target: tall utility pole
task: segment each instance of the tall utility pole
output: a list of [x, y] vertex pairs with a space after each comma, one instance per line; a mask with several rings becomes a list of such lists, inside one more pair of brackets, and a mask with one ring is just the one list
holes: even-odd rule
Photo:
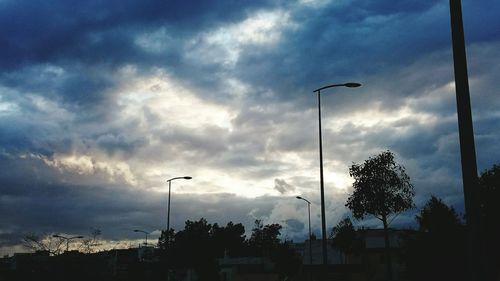
[[468, 280], [484, 280], [484, 258], [481, 247], [480, 218], [478, 199], [478, 180], [473, 128], [467, 68], [465, 44], [462, 15], [461, 4], [461, 0], [450, 0], [451, 28], [452, 34], [453, 54], [457, 107], [462, 171], [464, 198], [467, 228], [467, 254], [468, 276]]

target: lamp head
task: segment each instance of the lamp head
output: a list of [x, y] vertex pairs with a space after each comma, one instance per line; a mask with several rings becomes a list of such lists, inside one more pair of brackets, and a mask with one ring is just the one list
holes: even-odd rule
[[344, 86], [351, 88], [360, 87], [361, 85], [360, 83], [348, 82], [350, 83], [345, 83]]
[[190, 176], [184, 176], [183, 178], [187, 180], [189, 180], [193, 178]]
[[295, 197], [298, 199], [302, 199], [302, 197], [298, 196]]

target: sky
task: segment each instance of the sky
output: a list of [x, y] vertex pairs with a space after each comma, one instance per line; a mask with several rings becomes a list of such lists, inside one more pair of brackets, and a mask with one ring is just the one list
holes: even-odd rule
[[[242, 222], [249, 234], [255, 219], [283, 225], [282, 237], [302, 242], [307, 234], [307, 203], [294, 198], [299, 195], [311, 201], [312, 229], [320, 237], [320, 202], [317, 98], [312, 90], [334, 83], [359, 82], [362, 88], [335, 88], [322, 91], [323, 152], [325, 177], [326, 220], [328, 230], [349, 213], [344, 205], [353, 183], [348, 167], [386, 150], [392, 151], [414, 184], [416, 209], [396, 217], [393, 226], [413, 226], [415, 212], [434, 194], [463, 214], [463, 201], [448, 0], [304, 0], [96, 1], [34, 1], [0, 0], [0, 217], [0, 254], [22, 251], [21, 239], [28, 234], [88, 235], [99, 228], [106, 243], [135, 243], [144, 237], [133, 229], [150, 230], [153, 241], [166, 226], [168, 189], [167, 178], [192, 175], [192, 180], [172, 180], [170, 221], [173, 229], [182, 230], [185, 221], [205, 218], [211, 223]], [[500, 103], [496, 83], [500, 78], [500, 1], [462, 1], [478, 169], [479, 173], [500, 161], [499, 141]], [[376, 220], [353, 221], [357, 226], [382, 227]]]

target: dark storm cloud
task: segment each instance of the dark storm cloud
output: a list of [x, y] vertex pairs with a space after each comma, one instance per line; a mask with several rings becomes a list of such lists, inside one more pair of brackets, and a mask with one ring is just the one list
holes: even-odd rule
[[[45, 113], [36, 102], [36, 96], [47, 99], [56, 104], [54, 109], [61, 109], [74, 113], [79, 112], [73, 117], [80, 123], [93, 122], [97, 120], [106, 120], [110, 115], [108, 111], [110, 107], [116, 106], [115, 96], [107, 91], [114, 86], [116, 82], [105, 69], [100, 69], [83, 65], [79, 65], [79, 61], [73, 61], [75, 65], [71, 64], [62, 65], [42, 64], [36, 64], [22, 67], [13, 71], [3, 72], [0, 76], [0, 83], [8, 92], [1, 93], [5, 101], [14, 102], [20, 106], [19, 112], [25, 112], [31, 114], [40, 114]], [[70, 120], [63, 120], [67, 122]]]
[[[158, 1], [152, 0], [139, 3], [134, 1], [59, 1], [43, 2], [21, 1], [3, 1], [0, 13], [1, 37], [5, 41], [2, 59], [4, 67], [17, 67], [21, 64], [45, 62], [62, 59], [78, 55], [78, 59], [93, 57], [93, 51], [97, 51], [100, 59], [108, 60], [118, 53], [109, 51], [114, 50], [121, 54], [120, 61], [126, 58], [124, 49], [130, 52], [130, 38], [124, 31], [128, 28], [145, 28], [170, 24], [179, 29], [187, 32], [201, 28], [208, 28], [225, 22], [239, 20], [248, 9], [265, 6], [265, 1], [200, 1], [195, 4], [183, 1]], [[115, 37], [103, 39], [108, 41], [102, 42], [91, 36], [110, 30], [114, 30], [117, 34], [107, 34]], [[99, 52], [101, 47], [105, 47], [107, 52]], [[93, 47], [81, 52], [81, 48]], [[126, 28], [122, 32], [119, 28]]]
[[[293, 88], [298, 89], [306, 88], [308, 92], [318, 86], [310, 83], [328, 83], [334, 77], [340, 81], [347, 78], [354, 79], [374, 73], [393, 71], [396, 66], [410, 63], [423, 53], [439, 49], [449, 42], [449, 26], [446, 7], [440, 2], [428, 1], [418, 9], [402, 4], [396, 4], [392, 1], [369, 3], [365, 1], [352, 1], [347, 5], [340, 8], [334, 5], [316, 10], [297, 10], [291, 19], [308, 24], [299, 26], [297, 30], [288, 31], [278, 49], [272, 49], [268, 52], [254, 51], [245, 52], [238, 65], [238, 71], [245, 79], [256, 80], [258, 75], [270, 88], [277, 88], [280, 95], [289, 98]], [[288, 79], [282, 83], [275, 85], [276, 77], [288, 77], [294, 77], [293, 82]], [[374, 7], [384, 11], [381, 15]]]
[[[296, 29], [286, 31], [279, 48], [266, 50], [249, 50], [242, 55], [237, 64], [237, 74], [242, 80], [259, 81], [259, 85], [265, 85], [273, 90], [277, 98], [286, 100], [305, 94], [322, 85], [332, 83], [332, 79], [336, 81], [358, 81], [373, 87], [375, 83], [404, 95], [412, 93], [394, 88], [394, 75], [398, 75], [401, 67], [407, 67], [430, 53], [450, 50], [451, 40], [448, 4], [444, 1], [360, 1], [351, 1], [340, 7], [333, 5], [316, 10], [299, 9], [292, 13], [292, 19], [299, 23], [304, 23]], [[491, 12], [486, 12], [484, 21], [488, 23], [471, 31], [469, 44], [483, 40], [495, 38], [496, 29], [491, 27], [499, 25], [498, 20]], [[479, 16], [479, 6], [475, 4], [474, 9], [464, 9], [464, 17], [472, 22]], [[436, 59], [446, 61], [452, 67], [451, 55]], [[500, 7], [494, 0], [482, 7]], [[374, 76], [379, 81], [366, 81], [368, 76]], [[398, 86], [410, 87], [415, 85], [398, 83]], [[433, 75], [433, 79], [441, 79], [442, 76]], [[388, 79], [380, 82], [381, 77]]]
[[[218, 1], [204, 1], [195, 6], [176, 2], [161, 2], [149, 1], [140, 5], [131, 2], [109, 3], [71, 3], [65, 2], [48, 4], [36, 3], [4, 4], [5, 21], [16, 17], [15, 23], [25, 18], [26, 23], [17, 25], [7, 25], [4, 38], [11, 38], [8, 42], [27, 41], [16, 45], [30, 46], [19, 57], [8, 55], [5, 59], [12, 59], [18, 63], [32, 57], [31, 63], [52, 63], [65, 65], [73, 61], [84, 64], [99, 65], [113, 71], [115, 67], [131, 63], [147, 67], [158, 65], [169, 67], [180, 77], [187, 80], [194, 75], [199, 78], [190, 83], [223, 92], [217, 81], [228, 72], [215, 65], [201, 65], [183, 59], [184, 46], [180, 38], [189, 39], [192, 35], [225, 23], [232, 23], [245, 18], [247, 10], [270, 7], [260, 2], [239, 3], [237, 9], [231, 4]], [[365, 74], [394, 71], [394, 66], [412, 62], [426, 52], [440, 49], [450, 42], [447, 6], [441, 1], [408, 1], [395, 3], [387, 1], [375, 4], [368, 1], [352, 1], [342, 6], [333, 5], [320, 9], [299, 9], [291, 5], [292, 19], [301, 25], [296, 29], [285, 31], [282, 41], [277, 48], [263, 49], [245, 48], [232, 73], [244, 81], [259, 81], [261, 87], [273, 89], [275, 95], [289, 98], [317, 87], [317, 83], [329, 83], [333, 74], [338, 80], [362, 78]], [[104, 93], [101, 92], [114, 83], [102, 78], [74, 77], [66, 82], [67, 87], [56, 91], [60, 94], [76, 101], [86, 100], [91, 103]], [[136, 46], [134, 37], [145, 32], [153, 32], [164, 25], [175, 39], [169, 51], [156, 54], [147, 53]], [[39, 55], [38, 44], [54, 53], [50, 55]], [[65, 38], [63, 43], [52, 38]], [[259, 95], [254, 92], [253, 97], [259, 99]], [[70, 73], [80, 73], [77, 68]], [[51, 13], [57, 16], [44, 16]], [[16, 85], [24, 84], [17, 80]], [[36, 59], [40, 56], [48, 59]], [[212, 75], [203, 75], [209, 71]], [[284, 82], [282, 77], [288, 77]]]
[[[170, 38], [185, 38], [222, 24], [236, 22], [245, 18], [247, 12], [252, 9], [273, 7], [262, 2], [252, 1], [237, 4], [220, 1], [203, 1], [193, 5], [181, 2], [149, 1], [139, 4], [132, 2], [83, 3], [63, 1], [59, 3], [8, 2], [3, 6], [1, 18], [5, 21], [2, 37], [8, 42], [4, 57], [11, 69], [18, 67], [20, 63], [29, 64], [51, 63], [64, 64], [74, 61], [85, 64], [118, 66], [130, 63], [147, 66], [158, 65], [170, 65], [179, 76], [185, 78], [196, 73], [198, 79], [192, 83], [217, 87], [217, 80], [211, 79], [225, 73], [219, 67], [195, 65], [184, 60], [182, 41], [177, 39], [169, 53], [149, 54], [138, 48], [134, 42], [134, 37], [145, 31], [152, 32], [165, 25], [173, 34]], [[422, 54], [448, 45], [450, 39], [447, 5], [441, 1], [406, 1], [402, 2], [386, 1], [374, 3], [367, 1], [351, 1], [346, 5], [333, 5], [318, 9], [292, 9], [292, 19], [301, 24], [297, 30], [285, 32], [284, 41], [275, 49], [253, 51], [249, 48], [245, 50], [236, 67], [236, 74], [240, 79], [260, 82], [275, 89], [276, 94], [290, 96], [291, 89], [311, 89], [316, 87], [316, 81], [329, 81], [332, 72], [339, 79], [360, 77], [364, 74], [383, 71], [391, 71], [395, 65], [411, 62]], [[85, 83], [85, 87], [71, 87], [89, 93], [99, 93], [99, 87], [104, 88], [109, 82], [83, 79], [74, 86]], [[494, 17], [489, 13], [482, 19], [494, 26]], [[276, 77], [294, 77], [274, 86]], [[479, 27], [471, 34], [490, 32]], [[485, 11], [470, 8], [472, 15]], [[209, 71], [217, 75], [202, 75]], [[493, 0], [489, 6], [499, 5]], [[316, 77], [313, 83], [309, 77]]]
[[[93, 120], [106, 119], [105, 108], [115, 106], [113, 98], [106, 90], [119, 83], [108, 75], [121, 67], [130, 64], [149, 69], [155, 66], [166, 67], [184, 78], [191, 77], [197, 71], [200, 83], [208, 70], [183, 63], [184, 41], [189, 39], [192, 35], [222, 24], [240, 20], [252, 9], [269, 7], [264, 1], [231, 2], [213, 1], [203, 1], [196, 4], [180, 1], [147, 1], [139, 3], [133, 1], [87, 2], [72, 1], [34, 2], [26, 1], [3, 1], [0, 10], [0, 36], [3, 48], [0, 54], [1, 82], [4, 86], [26, 92], [33, 92], [68, 103], [88, 109], [87, 115], [81, 117]], [[136, 44], [137, 36], [166, 27], [170, 36], [166, 39], [170, 47], [167, 52], [157, 53], [146, 52]], [[45, 68], [58, 67], [63, 73], [56, 76]], [[99, 112], [95, 108], [89, 110], [88, 106], [101, 107]]]
[[56, 124], [44, 124], [44, 122], [34, 123], [30, 117], [22, 118], [2, 117], [0, 120], [0, 129], [2, 133], [2, 137], [0, 141], [2, 152], [14, 153], [16, 155], [27, 153], [36, 153], [44, 155], [51, 155], [56, 151], [63, 152], [71, 150], [73, 141], [72, 141], [70, 136], [65, 135], [61, 135], [61, 128]]

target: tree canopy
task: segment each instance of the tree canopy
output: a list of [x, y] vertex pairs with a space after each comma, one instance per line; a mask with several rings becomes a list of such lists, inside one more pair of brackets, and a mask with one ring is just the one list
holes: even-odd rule
[[279, 237], [281, 233], [280, 232], [282, 226], [278, 224], [273, 224], [263, 225], [262, 220], [255, 220], [255, 224], [250, 238], [248, 241], [249, 246], [254, 249], [258, 251], [263, 255], [269, 255], [269, 252], [276, 248], [280, 241]]
[[456, 231], [462, 224], [460, 219], [458, 215], [455, 211], [453, 207], [450, 207], [444, 204], [442, 200], [434, 196], [433, 195], [429, 201], [426, 204], [420, 212], [420, 213], [416, 215], [416, 220], [419, 226], [420, 230], [425, 232], [440, 233], [450, 233]]
[[351, 252], [360, 246], [356, 238], [356, 231], [352, 223], [351, 219], [348, 217], [340, 221], [337, 225], [332, 228], [331, 236], [333, 244], [332, 246], [340, 250], [344, 256], [344, 263], [347, 263], [347, 254]]
[[282, 243], [279, 237], [282, 226], [278, 224], [270, 224], [264, 225], [261, 220], [256, 220], [250, 238], [246, 239], [244, 226], [240, 223], [228, 222], [226, 226], [220, 226], [216, 223], [212, 224], [208, 223], [206, 219], [202, 218], [198, 221], [186, 221], [184, 229], [177, 232], [171, 231], [163, 231], [158, 243], [163, 252], [163, 259], [169, 264], [176, 266], [191, 266], [195, 269], [201, 280], [217, 280], [217, 274], [218, 270], [217, 259], [227, 255], [231, 257], [258, 256], [269, 257], [274, 263], [279, 274], [284, 278], [294, 275], [299, 267], [301, 260], [297, 253], [292, 250], [287, 243]]
[[500, 226], [498, 222], [498, 217], [500, 213], [500, 165], [496, 163], [493, 167], [482, 172], [479, 178], [479, 197], [481, 220], [481, 229], [482, 241], [487, 257], [488, 267], [490, 272], [488, 274], [492, 276], [500, 276], [500, 258], [498, 254], [500, 250], [500, 242], [498, 238], [500, 237]]
[[482, 172], [479, 178], [479, 188], [481, 212], [482, 217], [484, 217], [483, 221], [488, 221], [489, 219], [496, 220], [494, 218], [500, 214], [500, 204], [498, 204], [500, 197], [500, 165], [493, 165], [493, 167]]
[[349, 170], [350, 176], [354, 178], [353, 189], [353, 193], [348, 197], [346, 205], [352, 212], [353, 216], [357, 219], [362, 219], [367, 215], [372, 215], [381, 220], [383, 224], [385, 245], [386, 252], [387, 280], [392, 281], [392, 269], [388, 228], [388, 217], [393, 214], [397, 214], [413, 207], [414, 188], [403, 166], [396, 164], [393, 153], [389, 151], [385, 151], [376, 156], [371, 157], [362, 164], [353, 164]]
[[301, 258], [298, 253], [291, 249], [287, 242], [281, 243], [279, 236], [282, 228], [281, 224], [266, 224], [265, 226], [261, 220], [255, 220], [254, 229], [253, 227], [251, 236], [248, 240], [248, 254], [259, 256], [265, 256], [270, 258], [275, 265], [277, 270], [281, 277], [281, 278], [285, 280], [291, 276], [295, 275], [301, 263]]
[[413, 203], [414, 189], [409, 177], [406, 173], [404, 167], [395, 163], [393, 153], [389, 151], [385, 151], [375, 157], [371, 157], [362, 164], [353, 164], [349, 170], [350, 176], [354, 178], [353, 189], [352, 194], [348, 197], [346, 205], [352, 212], [354, 217], [358, 219], [362, 219], [367, 215], [372, 215], [382, 220], [392, 214], [399, 213], [413, 207]]
[[419, 213], [415, 218], [419, 226], [420, 232], [412, 233], [406, 239], [406, 247], [404, 256], [406, 260], [410, 280], [464, 280], [466, 264], [465, 253], [465, 232], [461, 221], [458, 215], [453, 208], [448, 206], [439, 198], [432, 196], [426, 203]]

